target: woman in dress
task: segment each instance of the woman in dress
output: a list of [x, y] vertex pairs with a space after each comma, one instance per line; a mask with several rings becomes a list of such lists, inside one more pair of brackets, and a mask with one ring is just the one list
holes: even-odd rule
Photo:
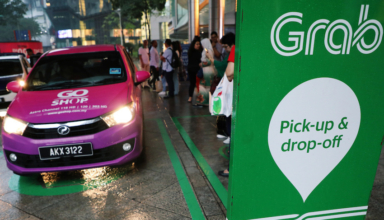
[[192, 98], [194, 93], [194, 91], [196, 84], [196, 75], [200, 68], [199, 63], [200, 65], [201, 60], [202, 50], [200, 42], [200, 39], [196, 38], [195, 38], [190, 45], [188, 52], [188, 65], [187, 69], [190, 82], [189, 93], [189, 97], [188, 102], [192, 102]]
[[203, 78], [198, 78], [197, 76], [196, 83], [196, 87], [194, 95], [194, 104], [200, 106], [208, 106], [209, 104], [210, 88], [213, 78], [216, 74], [216, 71], [214, 67], [214, 63], [210, 61], [208, 56], [207, 55], [208, 53], [210, 57], [213, 57], [214, 55], [213, 49], [211, 43], [209, 39], [204, 39], [201, 41], [202, 47], [205, 49], [202, 51], [201, 62], [200, 66], [202, 67], [203, 74]]

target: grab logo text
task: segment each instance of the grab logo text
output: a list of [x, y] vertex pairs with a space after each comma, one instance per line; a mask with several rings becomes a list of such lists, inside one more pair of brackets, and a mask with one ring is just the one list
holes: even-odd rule
[[[314, 53], [315, 37], [317, 32], [321, 29], [325, 30], [324, 44], [327, 51], [332, 54], [337, 55], [341, 54], [343, 55], [350, 54], [351, 47], [356, 46], [359, 52], [365, 54], [369, 54], [375, 51], [380, 46], [383, 35], [383, 29], [382, 25], [379, 21], [372, 19], [368, 19], [369, 5], [361, 5], [358, 27], [354, 32], [351, 25], [347, 20], [339, 19], [332, 22], [326, 19], [320, 19], [316, 21], [311, 25], [306, 33], [303, 31], [289, 31], [288, 41], [294, 42], [294, 46], [287, 46], [282, 44], [281, 39], [280, 32], [283, 26], [293, 22], [301, 25], [302, 23], [303, 14], [299, 12], [289, 12], [284, 14], [277, 19], [274, 24], [271, 31], [270, 38], [272, 46], [277, 53], [283, 56], [293, 56], [300, 53], [305, 48], [305, 55], [313, 55]], [[343, 41], [340, 44], [336, 44], [333, 39], [334, 34], [336, 30], [341, 30], [344, 35]], [[367, 44], [364, 39], [364, 34], [369, 30], [373, 30], [375, 34], [373, 42]]]

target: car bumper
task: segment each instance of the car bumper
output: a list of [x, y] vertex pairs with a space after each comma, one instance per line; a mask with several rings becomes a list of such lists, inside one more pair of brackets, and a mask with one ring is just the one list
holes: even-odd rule
[[6, 114], [8, 108], [10, 104], [14, 99], [16, 95], [16, 93], [10, 92], [9, 94], [1, 95], [0, 96], [3, 100], [3, 102], [0, 102], [0, 117], [4, 117]]
[[[136, 119], [135, 121], [125, 125], [120, 125], [112, 127], [100, 132], [90, 135], [64, 138], [46, 139], [32, 139], [17, 135], [2, 132], [4, 155], [9, 169], [19, 174], [25, 174], [47, 172], [55, 172], [75, 170], [107, 166], [121, 165], [137, 158], [142, 153], [142, 124]], [[94, 155], [89, 157], [77, 157], [80, 159], [67, 158], [44, 161], [40, 160], [38, 147], [82, 143], [92, 142]], [[122, 150], [123, 143], [130, 143], [133, 147], [132, 151], [126, 152]], [[11, 162], [8, 156], [12, 153], [16, 154], [22, 161]]]

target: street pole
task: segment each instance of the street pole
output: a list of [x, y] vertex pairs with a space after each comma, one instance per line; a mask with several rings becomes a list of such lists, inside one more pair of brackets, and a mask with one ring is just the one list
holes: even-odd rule
[[120, 38], [121, 42], [122, 47], [124, 45], [123, 42], [124, 44], [123, 37], [123, 33], [122, 24], [121, 13], [121, 9], [118, 9], [119, 13], [118, 11], [119, 17], [119, 21], [121, 33], [121, 34]]

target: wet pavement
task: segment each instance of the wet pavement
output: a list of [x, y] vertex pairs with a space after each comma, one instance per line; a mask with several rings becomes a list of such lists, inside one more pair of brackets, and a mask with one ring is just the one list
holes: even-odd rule
[[[144, 145], [145, 151], [141, 160], [118, 167], [106, 167], [68, 172], [39, 174], [23, 177], [14, 174], [6, 168], [4, 156], [0, 151], [0, 219], [211, 219], [225, 219], [228, 179], [217, 175], [217, 171], [225, 169], [228, 165], [227, 147], [221, 140], [216, 138], [216, 117], [210, 116], [207, 107], [199, 108], [194, 107], [187, 101], [188, 82], [182, 82], [179, 95], [172, 99], [163, 100], [155, 93], [145, 88], [142, 98], [144, 107]], [[366, 219], [373, 220], [384, 219], [384, 156], [382, 152], [370, 201]]]

